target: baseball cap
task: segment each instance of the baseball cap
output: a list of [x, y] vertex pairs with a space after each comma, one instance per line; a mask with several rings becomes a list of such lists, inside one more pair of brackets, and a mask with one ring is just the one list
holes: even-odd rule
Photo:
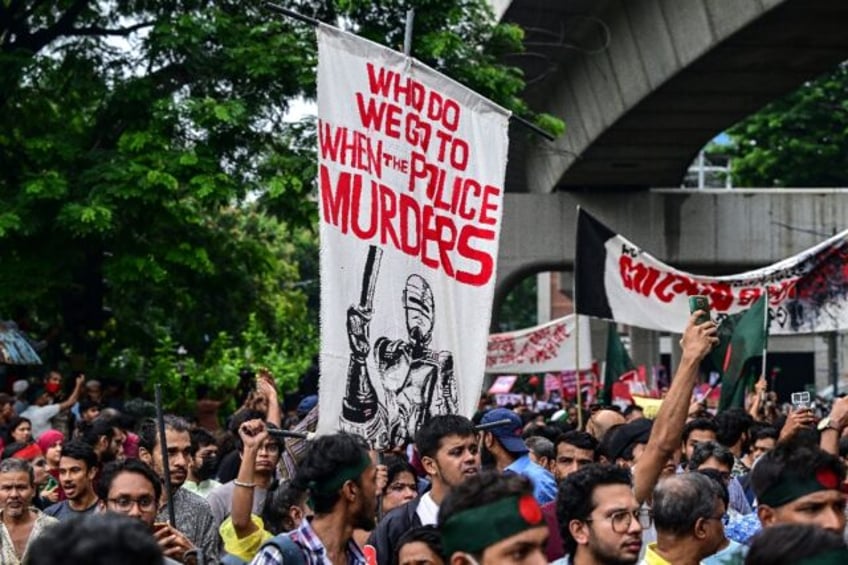
[[309, 413], [317, 404], [318, 400], [318, 395], [310, 395], [303, 398], [298, 405], [296, 411], [298, 416], [302, 417]]
[[529, 451], [521, 437], [523, 424], [521, 418], [513, 411], [503, 408], [495, 408], [485, 413], [482, 417], [480, 424], [486, 424], [503, 420], [508, 420], [509, 422], [487, 430], [493, 434], [507, 451], [514, 454], [524, 454]]

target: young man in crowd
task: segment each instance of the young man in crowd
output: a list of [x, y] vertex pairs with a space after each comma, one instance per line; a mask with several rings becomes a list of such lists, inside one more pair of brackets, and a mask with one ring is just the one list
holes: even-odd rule
[[[300, 552], [305, 563], [345, 563], [349, 565], [365, 565], [365, 557], [353, 538], [354, 529], [370, 530], [374, 528], [377, 504], [377, 468], [370, 458], [367, 448], [361, 438], [343, 433], [318, 437], [309, 447], [299, 466], [295, 481], [300, 487], [309, 489], [311, 503], [315, 514], [312, 520], [303, 520], [298, 530], [282, 535], [287, 538], [284, 543], [296, 546], [295, 550]], [[274, 545], [267, 545], [252, 560], [251, 565], [284, 565], [283, 552]]]
[[477, 437], [473, 423], [467, 418], [457, 415], [440, 415], [432, 418], [421, 427], [416, 435], [415, 444], [421, 460], [421, 464], [431, 483], [431, 490], [383, 516], [367, 543], [375, 548], [379, 565], [388, 565], [392, 563], [397, 550], [397, 542], [404, 533], [414, 527], [436, 524], [440, 505], [447, 494], [454, 488], [479, 472], [480, 466]]
[[[556, 480], [560, 482], [577, 470], [593, 463], [597, 460], [598, 441], [586, 432], [572, 430], [558, 436], [555, 444], [556, 448], [556, 458], [554, 464], [554, 473]], [[549, 537], [546, 549], [546, 554], [550, 562], [564, 556], [564, 549], [556, 513], [556, 500], [542, 505], [542, 512], [549, 529]]]
[[751, 470], [742, 461], [743, 448], [747, 443], [749, 430], [753, 423], [753, 418], [742, 408], [729, 408], [718, 413], [716, 417], [717, 431], [717, 441], [729, 449], [733, 453], [735, 460], [731, 475], [735, 478], [741, 477]]
[[586, 432], [575, 430], [558, 435], [555, 445], [556, 453], [554, 469], [555, 480], [560, 481], [578, 469], [597, 461], [597, 453], [598, 443], [596, 439]]
[[138, 519], [151, 533], [166, 557], [176, 562], [183, 562], [186, 552], [196, 549], [188, 538], [168, 523], [155, 523], [163, 488], [159, 476], [146, 464], [134, 458], [123, 461], [115, 461], [105, 466], [97, 487], [97, 493], [108, 511]]
[[[262, 510], [269, 487], [274, 480], [277, 467], [280, 458], [282, 445], [279, 439], [268, 435], [259, 447], [254, 470], [253, 499], [253, 514], [261, 515]], [[215, 521], [216, 530], [231, 513], [233, 494], [234, 490], [239, 487], [237, 480], [233, 479], [213, 489], [206, 498], [211, 508]], [[239, 435], [236, 440], [236, 444], [239, 454], [243, 455], [244, 445]], [[275, 425], [266, 422], [266, 427], [277, 429]]]
[[557, 515], [565, 550], [572, 565], [631, 565], [637, 563], [642, 547], [642, 532], [651, 525], [650, 510], [642, 508], [634, 495], [629, 470], [620, 466], [592, 464], [584, 467], [566, 477], [561, 483], [557, 500]]
[[643, 563], [647, 565], [698, 565], [703, 559], [716, 553], [725, 543], [723, 524], [726, 508], [720, 485], [701, 473], [684, 473], [661, 480], [654, 490], [652, 510], [653, 519], [657, 534], [657, 541], [648, 545]]
[[[164, 415], [165, 442], [168, 453], [168, 470], [164, 466], [158, 429], [155, 421], [146, 421], [139, 431], [139, 458], [152, 467], [162, 481], [167, 472], [170, 478], [176, 523], [172, 525], [187, 537], [191, 543], [202, 550], [205, 555], [215, 555], [218, 547], [217, 533], [212, 513], [208, 503], [201, 497], [181, 488], [188, 475], [188, 469], [192, 458], [189, 425], [184, 419], [171, 415]], [[168, 520], [167, 500], [163, 492], [156, 521], [163, 522]]]
[[69, 520], [95, 513], [99, 511], [99, 500], [94, 489], [94, 482], [99, 470], [99, 463], [98, 458], [91, 446], [79, 441], [71, 441], [63, 444], [59, 467], [59, 482], [67, 499], [45, 508], [45, 514], [54, 517], [60, 521]]
[[452, 565], [498, 565], [502, 564], [545, 565], [547, 561], [544, 551], [548, 530], [543, 518], [540, 506], [534, 497], [532, 483], [524, 476], [513, 474], [505, 476], [488, 471], [471, 478], [447, 494], [439, 513], [439, 523], [445, 556]]
[[[61, 390], [61, 375], [52, 370], [45, 380], [45, 387], [34, 390], [32, 404], [20, 415], [30, 420], [32, 427], [32, 437], [38, 437], [41, 433], [56, 426], [51, 426], [51, 420], [61, 413], [66, 413], [78, 401], [85, 379], [82, 374], [77, 377], [73, 391], [67, 399], [60, 403], [54, 404], [54, 398]], [[68, 437], [69, 431], [65, 429], [59, 429]]]
[[57, 523], [56, 519], [45, 515], [31, 506], [35, 491], [32, 468], [27, 461], [12, 458], [0, 462], [0, 563], [12, 565], [17, 565], [27, 560], [29, 550], [33, 542], [44, 532], [45, 528]]
[[695, 448], [699, 444], [705, 442], [715, 442], [717, 437], [717, 426], [714, 420], [706, 418], [697, 418], [686, 423], [683, 429], [682, 438], [682, 449], [681, 464], [685, 466], [690, 459]]
[[188, 477], [182, 487], [206, 499], [210, 492], [222, 484], [214, 478], [218, 465], [218, 455], [219, 451], [217, 443], [213, 435], [205, 429], [198, 427], [190, 431], [193, 455], [193, 463], [188, 470]]
[[816, 447], [790, 442], [782, 444], [760, 458], [751, 475], [751, 482], [758, 501], [757, 513], [763, 528], [785, 523], [813, 524], [843, 535], [846, 522], [845, 512], [846, 501], [841, 489], [845, 478], [845, 468], [837, 457]]
[[503, 408], [496, 408], [485, 413], [481, 420], [481, 425], [504, 421], [505, 423], [484, 431], [480, 435], [480, 445], [481, 459], [483, 466], [493, 465], [500, 472], [509, 472], [523, 475], [530, 479], [534, 487], [534, 495], [540, 504], [553, 501], [556, 497], [556, 483], [551, 472], [532, 461], [529, 455], [529, 451], [521, 437], [522, 429], [522, 420], [514, 411]]
[[101, 466], [117, 459], [123, 459], [124, 455], [123, 449], [126, 436], [115, 420], [101, 416], [89, 423], [82, 424], [80, 429], [79, 440], [91, 446], [97, 456]]

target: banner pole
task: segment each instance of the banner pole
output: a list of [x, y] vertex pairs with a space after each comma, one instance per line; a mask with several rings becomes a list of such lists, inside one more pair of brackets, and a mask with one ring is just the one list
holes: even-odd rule
[[[292, 18], [315, 27], [323, 25], [330, 27], [335, 27], [314, 18], [304, 15], [282, 6], [273, 2], [266, 1], [263, 5], [270, 10]], [[524, 127], [530, 131], [549, 141], [555, 141], [556, 137], [542, 128], [526, 119], [521, 117], [514, 113], [510, 113], [509, 119]], [[411, 42], [412, 28], [410, 12], [414, 14], [414, 10], [407, 11], [407, 23], [408, 27], [405, 35], [409, 35], [410, 51], [411, 49]], [[405, 47], [404, 54], [410, 56]]]
[[575, 310], [576, 327], [575, 334], [575, 348], [576, 370], [576, 395], [577, 407], [578, 427], [579, 431], [583, 429], [583, 413], [581, 389], [580, 352], [580, 315], [576, 313], [576, 308]]
[[768, 286], [765, 288], [764, 321], [764, 325], [763, 326], [765, 338], [763, 346], [761, 371], [761, 377], [765, 379], [767, 359], [767, 345], [768, 339], [769, 315]]

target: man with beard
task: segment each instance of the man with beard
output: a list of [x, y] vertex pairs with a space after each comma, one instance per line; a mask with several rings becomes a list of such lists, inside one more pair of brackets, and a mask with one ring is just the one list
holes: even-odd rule
[[572, 565], [633, 565], [638, 561], [642, 545], [642, 531], [651, 525], [650, 511], [642, 508], [634, 495], [629, 470], [620, 466], [592, 464], [584, 467], [566, 477], [560, 485], [557, 501], [557, 511], [564, 547]]
[[[282, 445], [277, 438], [267, 435], [258, 447], [256, 457], [254, 471], [254, 479], [250, 488], [254, 491], [252, 512], [257, 515], [261, 515], [268, 489], [275, 478], [276, 470], [280, 457]], [[206, 498], [211, 508], [216, 529], [220, 526], [231, 513], [232, 503], [234, 490], [242, 486], [237, 479], [233, 479], [212, 490]], [[244, 445], [240, 434], [236, 439], [236, 445], [240, 456], [244, 456]], [[271, 429], [279, 429], [270, 422], [266, 422], [266, 428]]]
[[[217, 539], [213, 516], [208, 503], [201, 497], [181, 488], [188, 475], [188, 468], [191, 463], [191, 450], [190, 427], [184, 419], [171, 415], [164, 415], [165, 442], [168, 453], [169, 469], [164, 468], [157, 422], [151, 419], [143, 423], [139, 432], [139, 458], [151, 466], [161, 479], [168, 473], [172, 488], [172, 499], [176, 523], [171, 525], [181, 532], [207, 556], [217, 555]], [[163, 492], [157, 516], [157, 522], [167, 522], [169, 514], [167, 498]]]
[[126, 436], [117, 423], [112, 419], [100, 416], [88, 424], [83, 423], [80, 428], [80, 440], [92, 447], [100, 462], [101, 466], [124, 456], [123, 447]]
[[[377, 504], [377, 467], [372, 461], [363, 440], [350, 434], [340, 433], [318, 437], [309, 447], [298, 468], [295, 482], [298, 487], [308, 489], [314, 516], [311, 520], [303, 520], [298, 530], [277, 536], [280, 546], [299, 551], [305, 563], [345, 563], [349, 565], [365, 565], [365, 557], [353, 538], [354, 529], [374, 529]], [[277, 544], [269, 543], [263, 547], [253, 560], [251, 565], [283, 565], [285, 556]]]
[[481, 420], [482, 425], [503, 421], [506, 422], [483, 432], [480, 437], [481, 460], [484, 467], [495, 466], [498, 471], [519, 474], [528, 477], [533, 485], [535, 498], [541, 504], [552, 502], [556, 497], [556, 483], [551, 472], [532, 461], [522, 436], [522, 420], [514, 411], [503, 408], [496, 408], [484, 414]]
[[194, 546], [185, 535], [167, 523], [155, 523], [158, 506], [162, 493], [162, 484], [157, 474], [150, 467], [138, 460], [131, 459], [123, 461], [115, 461], [104, 467], [97, 489], [98, 494], [108, 511], [138, 519], [145, 525], [155, 539], [166, 558], [166, 563], [182, 562], [187, 551], [193, 550]]
[[193, 461], [188, 470], [188, 478], [182, 487], [206, 499], [211, 491], [222, 484], [213, 478], [217, 470], [218, 464], [218, 445], [213, 435], [204, 428], [195, 428], [190, 431], [193, 456]]
[[490, 472], [485, 472], [461, 484], [446, 497], [439, 514], [439, 527], [442, 534], [444, 553], [452, 565], [544, 565], [548, 562], [544, 553], [548, 530], [543, 518], [541, 509], [532, 494], [532, 485], [526, 477], [514, 474], [505, 476]]
[[60, 521], [73, 519], [97, 512], [99, 508], [99, 500], [94, 490], [94, 480], [99, 470], [98, 458], [91, 446], [79, 441], [70, 441], [63, 445], [59, 468], [59, 481], [67, 499], [50, 506], [44, 510], [46, 515], [54, 517]]
[[27, 461], [16, 459], [8, 459], [0, 462], [0, 564], [17, 565], [28, 557], [28, 550], [33, 540], [37, 538], [47, 526], [57, 523], [56, 519], [43, 514], [31, 506], [35, 491], [32, 468]]
[[457, 415], [434, 416], [417, 432], [415, 444], [421, 460], [421, 464], [431, 483], [430, 491], [391, 511], [382, 519], [368, 540], [368, 544], [375, 547], [379, 565], [387, 565], [393, 563], [400, 538], [411, 528], [436, 524], [440, 506], [445, 496], [454, 488], [479, 472], [478, 446], [476, 433], [473, 423], [465, 417]]

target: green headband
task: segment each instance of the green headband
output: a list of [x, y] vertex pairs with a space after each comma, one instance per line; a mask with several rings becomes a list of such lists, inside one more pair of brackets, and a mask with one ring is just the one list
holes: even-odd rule
[[759, 503], [775, 508], [782, 506], [799, 498], [815, 492], [826, 490], [840, 490], [839, 475], [833, 470], [826, 467], [818, 468], [813, 477], [800, 477], [796, 475], [788, 475], [765, 491], [762, 496], [758, 498]]
[[368, 454], [363, 453], [359, 462], [353, 466], [341, 468], [337, 473], [321, 481], [310, 481], [307, 486], [311, 492], [321, 495], [328, 495], [333, 494], [341, 488], [347, 481], [357, 479], [372, 463]]
[[535, 499], [529, 495], [512, 496], [486, 505], [465, 510], [450, 517], [441, 527], [443, 546], [448, 557], [458, 551], [477, 554], [494, 544], [528, 529], [544, 525], [542, 511]]
[[844, 549], [833, 549], [808, 558], [803, 559], [797, 562], [797, 565], [843, 565], [848, 562], [848, 550]]

